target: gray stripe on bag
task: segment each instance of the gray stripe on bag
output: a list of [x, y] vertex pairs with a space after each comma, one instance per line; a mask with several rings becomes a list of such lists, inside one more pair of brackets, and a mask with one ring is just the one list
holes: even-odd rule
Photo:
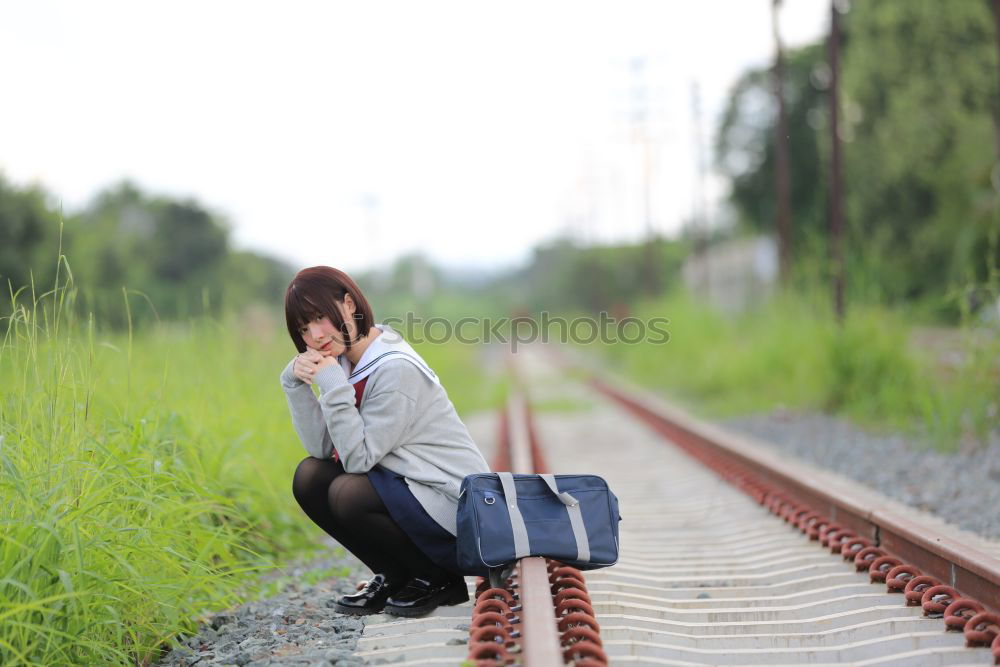
[[502, 486], [511, 522], [515, 549], [515, 558], [520, 559], [530, 555], [529, 537], [523, 517], [517, 505], [517, 495], [513, 475], [508, 472], [497, 472], [498, 476]]
[[579, 502], [571, 495], [565, 492], [559, 492], [554, 476], [550, 474], [541, 474], [540, 476], [546, 483], [550, 489], [565, 505], [567, 511], [578, 550], [577, 562], [590, 562], [590, 555], [589, 541], [586, 531]]

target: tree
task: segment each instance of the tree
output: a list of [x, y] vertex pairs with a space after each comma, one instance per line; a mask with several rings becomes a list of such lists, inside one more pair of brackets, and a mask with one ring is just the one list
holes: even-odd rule
[[153, 231], [149, 247], [149, 254], [153, 276], [176, 285], [182, 285], [198, 278], [207, 278], [219, 268], [228, 250], [228, 231], [219, 220], [197, 203], [189, 200], [183, 202], [155, 200], [151, 203], [153, 226]]
[[[775, 195], [776, 149], [775, 140], [778, 112], [773, 91], [773, 72], [769, 69], [755, 69], [744, 74], [733, 87], [716, 138], [715, 151], [717, 168], [731, 180], [729, 199], [736, 212], [739, 229], [776, 234], [777, 205]], [[786, 52], [783, 64], [783, 95], [786, 103], [790, 173], [794, 176], [790, 184], [790, 201], [795, 225], [790, 245], [808, 250], [822, 243], [826, 225], [825, 194], [821, 185], [825, 177], [819, 131], [825, 124], [826, 85], [828, 80], [823, 46], [818, 44]]]
[[100, 193], [72, 223], [72, 260], [79, 265], [78, 277], [88, 306], [118, 325], [122, 324], [121, 287], [141, 292], [148, 296], [159, 317], [170, 319], [203, 312], [207, 296], [209, 307], [214, 311], [223, 289], [224, 268], [229, 252], [227, 227], [221, 219], [194, 200], [181, 200], [147, 195], [130, 182], [123, 182]]
[[[997, 235], [991, 174], [994, 163], [994, 112], [998, 108], [996, 26], [987, 0], [942, 3], [935, 0], [871, 0], [853, 3], [843, 18], [839, 133], [843, 146], [846, 288], [851, 297], [894, 303], [919, 301], [954, 319], [958, 305], [946, 297], [967, 284], [986, 281], [987, 266], [1000, 264], [1000, 243], [989, 241]], [[826, 108], [830, 75], [823, 43], [788, 52], [783, 82], [788, 108], [793, 213], [796, 281], [808, 275], [825, 284], [828, 278], [826, 218], [830, 113]], [[773, 233], [775, 216], [773, 135], [777, 112], [768, 87], [769, 71], [762, 69], [747, 72], [733, 89], [717, 135], [716, 152], [719, 169], [731, 179], [730, 201], [743, 229]]]
[[847, 218], [851, 228], [854, 259], [866, 275], [877, 274], [882, 295], [891, 301], [929, 297], [939, 299], [949, 286], [963, 282], [984, 269], [986, 241], [992, 218], [988, 212], [989, 176], [994, 160], [993, 115], [997, 97], [997, 57], [994, 19], [986, 2], [938, 2], [934, 0], [896, 0], [855, 3], [845, 18], [846, 41], [843, 72], [844, 140], [849, 142], [845, 162]]
[[15, 292], [22, 287], [30, 285], [33, 277], [39, 294], [51, 288], [57, 261], [58, 246], [59, 214], [48, 202], [48, 194], [38, 186], [19, 188], [10, 183], [0, 173], [0, 300], [5, 312], [9, 305], [11, 286]]

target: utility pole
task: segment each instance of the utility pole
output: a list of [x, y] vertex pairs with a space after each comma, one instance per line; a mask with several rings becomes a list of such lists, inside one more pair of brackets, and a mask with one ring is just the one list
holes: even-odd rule
[[381, 254], [379, 230], [379, 217], [380, 199], [376, 194], [369, 192], [360, 196], [358, 202], [362, 210], [362, 222], [364, 226], [367, 238], [367, 261], [374, 275], [379, 275], [379, 261]]
[[790, 199], [789, 144], [787, 113], [783, 91], [784, 85], [784, 57], [779, 24], [779, 13], [782, 0], [772, 0], [772, 29], [776, 52], [773, 71], [774, 79], [774, 93], [777, 101], [778, 115], [775, 133], [775, 171], [776, 221], [779, 255], [780, 280], [783, 285], [787, 285], [790, 271], [792, 246], [792, 217]]
[[842, 191], [841, 170], [841, 145], [839, 133], [839, 55], [840, 33], [840, 13], [837, 0], [831, 0], [831, 25], [828, 43], [828, 55], [830, 70], [829, 107], [831, 148], [829, 205], [830, 256], [832, 271], [834, 309], [838, 323], [843, 323], [845, 313], [844, 284], [844, 276], [845, 270], [843, 242]]
[[[995, 150], [999, 161], [1000, 159], [1000, 104], [994, 111], [995, 137]], [[997, 41], [998, 53], [1000, 55], [1000, 0], [993, 0], [994, 10], [994, 15], [996, 27], [995, 37]], [[1000, 83], [1000, 68], [998, 68], [998, 83]]]
[[645, 234], [643, 265], [645, 291], [652, 296], [656, 293], [658, 284], [658, 261], [655, 243], [655, 235], [652, 208], [652, 145], [649, 127], [650, 105], [645, 58], [637, 57], [630, 62], [633, 75], [632, 104], [633, 140], [639, 145], [642, 155], [642, 211]]

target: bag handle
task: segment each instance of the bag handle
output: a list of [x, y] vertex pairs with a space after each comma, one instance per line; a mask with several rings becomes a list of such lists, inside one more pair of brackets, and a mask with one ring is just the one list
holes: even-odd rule
[[554, 475], [550, 474], [538, 474], [545, 482], [554, 495], [568, 507], [577, 506], [578, 502], [574, 497], [567, 492], [559, 492], [555, 480]]
[[[589, 562], [591, 557], [588, 538], [579, 502], [570, 494], [566, 492], [559, 492], [554, 476], [550, 474], [540, 474], [539, 476], [553, 493], [564, 505], [568, 514], [577, 549], [577, 562]], [[530, 555], [530, 544], [527, 529], [522, 515], [517, 504], [517, 494], [513, 476], [510, 472], [497, 472], [503, 490], [511, 523], [515, 549], [515, 558], [519, 559]]]
[[530, 555], [530, 545], [526, 526], [521, 513], [517, 505], [517, 494], [512, 474], [508, 472], [497, 472], [502, 486], [511, 522], [515, 549], [515, 558], [520, 559]]
[[549, 488], [566, 506], [578, 552], [576, 561], [583, 562], [589, 562], [590, 556], [589, 540], [586, 531], [579, 502], [570, 494], [566, 492], [559, 493], [553, 474], [540, 474], [541, 478], [545, 481]]

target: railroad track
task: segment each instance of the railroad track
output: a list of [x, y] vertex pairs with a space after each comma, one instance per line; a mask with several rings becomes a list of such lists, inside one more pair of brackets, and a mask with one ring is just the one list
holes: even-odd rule
[[[475, 605], [447, 608], [428, 618], [370, 624], [362, 641], [362, 657], [371, 662], [401, 660], [401, 664], [520, 664], [533, 665], [578, 664], [776, 664], [985, 665], [1000, 657], [1000, 617], [979, 613], [1000, 607], [1000, 547], [957, 532], [839, 478], [777, 458], [754, 444], [699, 423], [637, 389], [598, 378], [573, 383], [553, 359], [535, 347], [519, 356], [517, 388], [501, 418], [493, 464], [496, 469], [602, 474], [619, 497], [622, 511], [620, 562], [609, 568], [579, 574], [538, 559], [525, 559], [505, 592], [487, 591], [488, 583], [470, 581]], [[949, 623], [969, 628], [947, 632], [945, 620], [926, 616], [921, 597], [932, 612], [951, 606]], [[907, 606], [904, 592], [888, 593], [885, 578], [901, 589], [908, 585], [917, 606]], [[564, 412], [531, 411], [531, 406], [558, 405]], [[974, 595], [976, 602], [962, 602], [962, 595]]]

